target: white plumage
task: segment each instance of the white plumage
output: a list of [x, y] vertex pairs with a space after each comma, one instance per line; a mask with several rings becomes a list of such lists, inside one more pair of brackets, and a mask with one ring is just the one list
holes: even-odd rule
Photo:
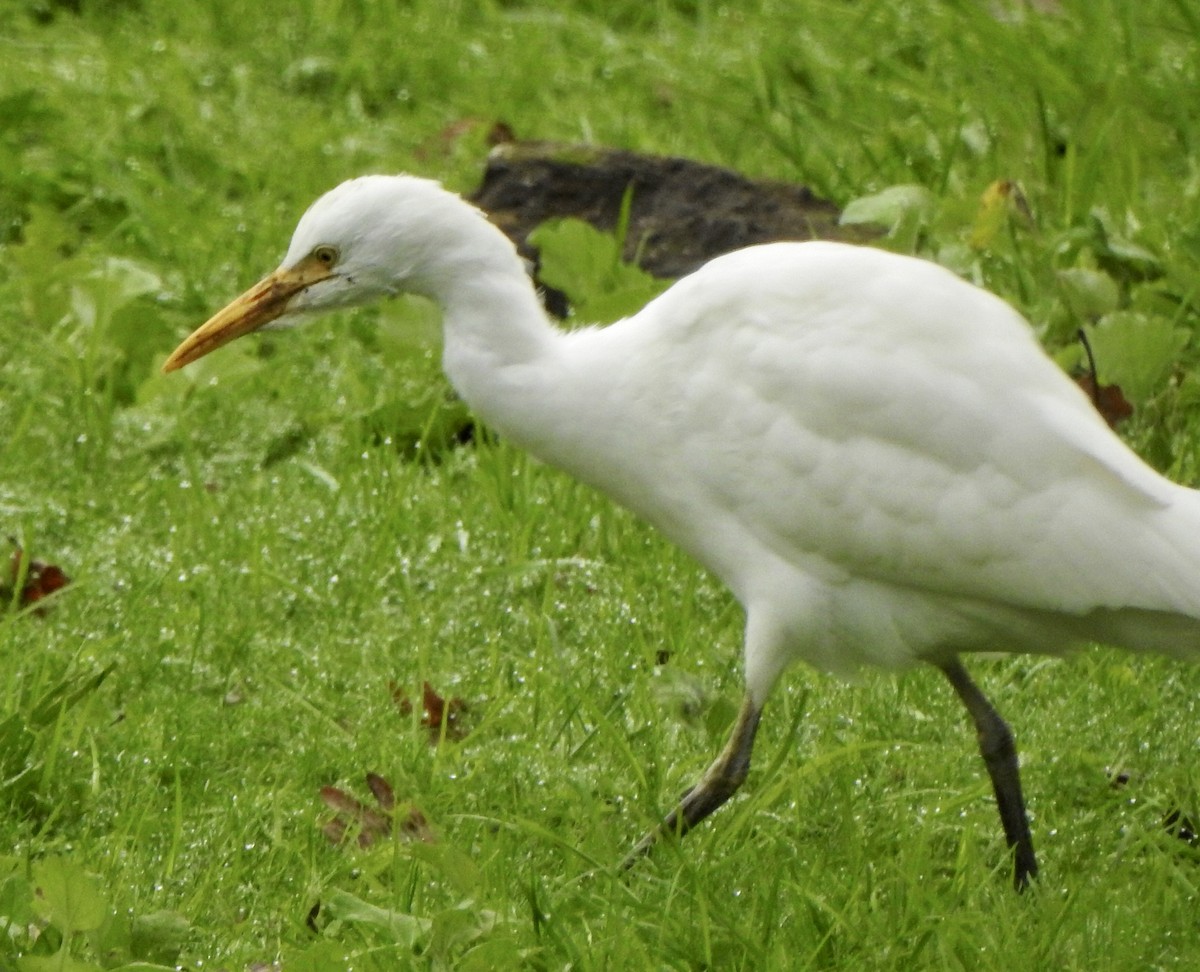
[[502, 435], [614, 498], [653, 524], [726, 582], [746, 610], [746, 700], [726, 750], [639, 852], [665, 831], [684, 831], [725, 801], [744, 779], [761, 708], [783, 667], [798, 659], [835, 672], [867, 664], [898, 668], [923, 660], [941, 667], [969, 707], [996, 790], [1020, 888], [1036, 871], [1010, 733], [958, 663], [957, 653], [983, 650], [1060, 651], [1086, 640], [1193, 655], [1200, 646], [1200, 498], [1156, 474], [1111, 432], [1083, 393], [1045, 356], [1026, 322], [1005, 303], [930, 262], [824, 241], [750, 247], [714, 260], [627, 319], [603, 328], [561, 332], [548, 321], [511, 243], [476, 210], [431, 182], [404, 176], [370, 176], [346, 182], [318, 200], [300, 220], [282, 267], [194, 332], [166, 362], [170, 371], [253, 329], [308, 313], [412, 291], [435, 299], [444, 309], [446, 373], [463, 398]]

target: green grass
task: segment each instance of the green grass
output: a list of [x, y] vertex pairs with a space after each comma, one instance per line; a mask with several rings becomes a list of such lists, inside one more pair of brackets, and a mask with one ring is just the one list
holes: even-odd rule
[[[1122, 432], [1159, 469], [1200, 483], [1196, 290], [1200, 275], [1197, 12], [1184, 0], [1068, 0], [1052, 15], [968, 1], [531, 3], [339, 2], [165, 4], [28, 0], [8, 4], [0, 53], [0, 530], [75, 579], [44, 615], [9, 610], [0, 621], [0, 970], [115, 967], [133, 962], [233, 970], [281, 960], [288, 972], [350, 968], [1188, 969], [1200, 962], [1200, 854], [1162, 827], [1172, 810], [1200, 818], [1200, 671], [1165, 660], [1091, 651], [1068, 663], [1024, 658], [971, 663], [1017, 731], [1044, 879], [1023, 898], [1010, 892], [1002, 838], [964, 713], [936, 673], [867, 674], [853, 686], [798, 668], [771, 700], [747, 793], [687, 841], [618, 878], [612, 866], [717, 751], [739, 699], [740, 612], [718, 585], [626, 513], [484, 435], [469, 448], [449, 443], [461, 414], [437, 368], [436, 326], [427, 307], [395, 306], [238, 343], [180, 375], [159, 377], [156, 366], [184, 333], [277, 261], [297, 216], [316, 194], [357, 172], [413, 170], [469, 190], [477, 180], [488, 124], [504, 118], [522, 135], [683, 154], [762, 176], [803, 181], [842, 205], [902, 184], [926, 189], [883, 243], [944, 260], [1019, 305], [1067, 365], [1077, 362], [1074, 328], [1091, 327], [1104, 381], [1120, 380], [1139, 410]], [[366, 772], [379, 772], [431, 821], [437, 843], [334, 847], [321, 834], [326, 784], [367, 797]], [[392, 700], [391, 681], [415, 694], [423, 680], [467, 702], [466, 737], [438, 744]], [[981, 194], [997, 178], [1020, 182], [1034, 222], [981, 208]]]

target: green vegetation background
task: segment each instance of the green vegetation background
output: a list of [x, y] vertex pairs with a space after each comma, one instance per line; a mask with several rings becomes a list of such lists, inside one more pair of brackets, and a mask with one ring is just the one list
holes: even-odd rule
[[[436, 318], [415, 303], [343, 316], [294, 334], [246, 340], [169, 379], [156, 367], [185, 332], [277, 262], [297, 215], [320, 191], [362, 171], [419, 171], [466, 192], [477, 183], [490, 124], [503, 119], [521, 135], [684, 155], [761, 176], [802, 182], [888, 232], [881, 244], [939, 259], [1018, 305], [1067, 368], [1080, 364], [1075, 330], [1088, 327], [1103, 382], [1118, 383], [1137, 410], [1121, 432], [1158, 469], [1198, 483], [1197, 289], [1200, 278], [1200, 14], [1192, 0], [832, 0], [511, 2], [4, 0], [0, 58], [0, 530], [74, 579], [42, 615], [10, 605], [0, 626], [0, 969], [192, 968], [381, 969], [409, 968], [1186, 969], [1200, 964], [1200, 852], [1178, 834], [1200, 816], [1200, 673], [1180, 663], [1094, 651], [1066, 663], [1024, 658], [972, 663], [1017, 730], [1044, 878], [1030, 895], [1013, 896], [995, 813], [962, 711], [935, 673], [867, 674], [855, 686], [797, 669], [770, 704], [748, 793], [691, 839], [620, 878], [611, 866], [713, 756], [739, 698], [739, 612], [718, 585], [621, 510], [482, 434], [465, 448], [453, 436], [465, 417], [438, 372]], [[369, 802], [366, 772], [377, 772], [428, 819], [437, 843], [330, 844], [320, 787], [335, 785]], [[417, 711], [402, 713], [392, 689], [416, 697], [424, 680], [466, 702], [463, 737], [431, 745]], [[579, 275], [576, 299], [610, 306], [624, 275]]]

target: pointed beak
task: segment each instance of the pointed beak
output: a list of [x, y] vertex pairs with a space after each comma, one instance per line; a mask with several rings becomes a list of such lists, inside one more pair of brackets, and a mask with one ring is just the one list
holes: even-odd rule
[[312, 285], [333, 275], [327, 264], [313, 257], [309, 257], [292, 267], [277, 269], [218, 312], [186, 338], [165, 361], [162, 369], [165, 373], [177, 370], [241, 336], [259, 329], [287, 313], [291, 300]]

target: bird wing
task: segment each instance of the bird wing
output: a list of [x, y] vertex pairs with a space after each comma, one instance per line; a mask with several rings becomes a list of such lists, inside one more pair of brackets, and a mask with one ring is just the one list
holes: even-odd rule
[[[643, 397], [657, 395], [658, 449], [675, 456], [658, 467], [675, 471], [675, 503], [697, 517], [734, 524], [726, 536], [747, 535], [788, 563], [828, 574], [1030, 609], [1083, 613], [1106, 607], [1196, 612], [1198, 596], [1187, 585], [1200, 563], [1195, 541], [1200, 524], [1195, 495], [1157, 476], [1111, 433], [1083, 394], [1042, 352], [1028, 326], [1007, 304], [931, 263], [827, 243], [758, 247], [720, 260], [668, 292], [638, 317], [647, 339], [629, 382], [644, 379]], [[677, 523], [665, 529], [705, 560], [705, 541]], [[715, 550], [709, 566], [728, 566], [737, 556]], [[1182, 542], [1172, 526], [1184, 526], [1182, 509], [1190, 535]]]

